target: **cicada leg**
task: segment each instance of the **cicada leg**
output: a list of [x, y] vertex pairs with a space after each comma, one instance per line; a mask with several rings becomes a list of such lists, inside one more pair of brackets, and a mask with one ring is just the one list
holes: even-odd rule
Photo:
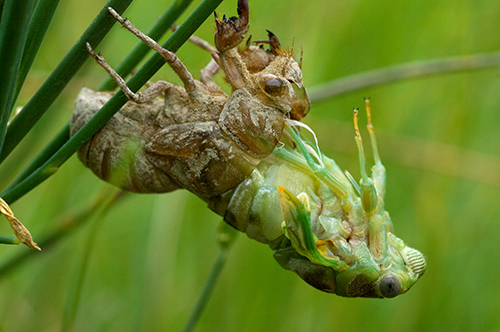
[[339, 257], [333, 255], [328, 257], [321, 254], [317, 247], [317, 237], [313, 234], [310, 217], [311, 213], [307, 195], [300, 195], [296, 197], [284, 187], [279, 186], [278, 189], [282, 210], [285, 218], [286, 232], [295, 250], [301, 255], [308, 258], [312, 262], [320, 265], [332, 267], [335, 271], [341, 271], [347, 267], [346, 263], [341, 261]]
[[234, 91], [252, 85], [250, 78], [250, 74], [244, 62], [238, 52], [236, 48], [244, 39], [248, 28], [249, 16], [248, 0], [238, 0], [238, 17], [220, 18], [215, 14], [216, 30], [214, 41], [216, 47], [218, 51], [219, 59], [219, 65], [226, 75], [227, 80], [231, 85]]
[[385, 191], [385, 167], [382, 165], [378, 151], [374, 129], [371, 120], [371, 112], [369, 100], [365, 98], [365, 104], [368, 122], [367, 127], [370, 134], [372, 147], [375, 163], [372, 169], [372, 178], [368, 177], [366, 170], [366, 166], [365, 157], [362, 140], [358, 125], [358, 110], [354, 109], [354, 124], [356, 135], [355, 139], [358, 149], [359, 155], [361, 179], [360, 184], [360, 192], [363, 209], [368, 217], [369, 233], [370, 240], [369, 243], [369, 248], [372, 255], [377, 262], [382, 264], [386, 263], [388, 246], [387, 241], [387, 232], [392, 230], [392, 223], [387, 212], [385, 212], [383, 204], [383, 198]]
[[[214, 90], [214, 92], [222, 92], [222, 90], [213, 80], [216, 74], [221, 70], [219, 65], [220, 61], [217, 49], [205, 40], [198, 37], [193, 34], [189, 39], [190, 42], [199, 47], [209, 52], [212, 56], [212, 60], [201, 70], [200, 77], [200, 81], [206, 85], [211, 91]], [[177, 25], [173, 25], [171, 30], [176, 31], [178, 27]]]
[[[295, 143], [297, 148], [305, 159], [309, 168], [311, 169], [315, 176], [321, 180], [328, 186], [336, 193], [343, 198], [347, 198], [349, 193], [348, 194], [348, 190], [344, 184], [327, 170], [322, 161], [321, 152], [319, 151], [314, 151], [308, 144], [307, 146], [297, 132], [290, 124], [294, 124], [299, 122], [292, 120], [288, 120], [286, 127], [287, 130], [290, 135]], [[315, 154], [314, 158], [311, 152], [311, 150]], [[315, 158], [317, 161], [316, 163]]]
[[375, 163], [371, 170], [372, 171], [371, 178], [367, 176], [362, 140], [358, 126], [358, 111], [355, 109], [354, 116], [354, 122], [356, 134], [356, 142], [358, 147], [361, 173], [362, 179], [360, 184], [361, 188], [361, 194], [365, 211], [369, 214], [371, 209], [378, 209], [382, 214], [384, 209], [383, 202], [385, 194], [386, 173], [379, 154], [376, 137], [371, 119], [371, 111], [369, 99], [365, 99], [365, 103], [367, 118], [367, 126], [370, 136], [373, 155]]
[[206, 41], [194, 35], [189, 38], [189, 41], [210, 53], [212, 57], [211, 61], [200, 71], [200, 81], [208, 87], [211, 91], [219, 93], [223, 91], [214, 81], [213, 83], [213, 78], [219, 73], [221, 69], [219, 65], [220, 61], [218, 53], [216, 48]]
[[129, 100], [131, 100], [137, 103], [144, 103], [154, 99], [159, 95], [163, 93], [170, 88], [172, 84], [165, 81], [158, 81], [152, 84], [145, 90], [141, 92], [134, 93], [127, 85], [124, 79], [106, 62], [104, 58], [100, 53], [96, 54], [89, 43], [87, 41], [86, 45], [87, 49], [90, 54], [96, 61], [100, 65], [104, 68], [117, 84], [125, 94]]
[[[134, 27], [127, 19], [123, 19], [113, 8], [109, 7], [108, 10], [113, 17], [124, 27], [161, 55], [183, 82], [185, 88], [188, 93], [196, 99], [198, 95], [203, 96], [208, 92], [202, 84], [196, 80], [177, 56], [176, 54], [160, 46], [157, 42]], [[108, 65], [100, 54], [95, 54], [88, 42], [87, 47], [89, 52], [100, 65], [108, 72], [118, 85], [124, 92], [130, 100], [141, 103], [151, 100], [172, 86], [169, 82], [159, 81], [155, 83], [145, 91], [139, 93], [135, 93], [130, 90], [123, 79]]]
[[379, 196], [382, 200], [385, 196], [386, 184], [386, 173], [385, 168], [381, 162], [379, 153], [375, 134], [373, 125], [371, 119], [371, 110], [369, 98], [365, 98], [365, 103], [368, 125], [367, 123], [367, 128], [370, 135], [371, 142], [375, 164], [372, 168], [372, 177]]
[[151, 48], [161, 55], [179, 77], [183, 82], [187, 92], [189, 92], [196, 89], [196, 81], [192, 75], [178, 57], [175, 53], [171, 52], [166, 49], [162, 47], [155, 41], [151, 38], [133, 26], [127, 19], [123, 19], [113, 8], [109, 7], [108, 10], [113, 17], [125, 28], [131, 32], [140, 39]]

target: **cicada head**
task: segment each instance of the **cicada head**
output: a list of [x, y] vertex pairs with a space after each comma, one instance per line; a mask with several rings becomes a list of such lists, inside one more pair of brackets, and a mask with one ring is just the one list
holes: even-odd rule
[[[302, 76], [301, 65], [296, 62], [291, 52], [288, 52], [283, 49], [278, 39], [272, 32], [268, 31], [269, 40], [257, 40], [255, 43], [261, 47], [251, 46], [251, 39], [249, 38], [244, 48], [240, 49], [239, 53], [247, 68], [250, 73], [255, 84], [254, 89], [257, 98], [266, 105], [277, 108], [294, 120], [300, 120], [307, 115], [310, 107], [310, 103], [304, 85]], [[270, 48], [266, 50], [262, 47], [264, 44], [268, 44]]]
[[409, 290], [424, 273], [426, 269], [426, 264], [424, 256], [418, 251], [405, 245], [402, 241], [389, 232], [388, 237], [389, 251], [387, 257], [381, 262], [377, 262], [364, 243], [360, 247], [355, 249], [360, 257], [356, 257], [356, 263], [351, 267], [339, 273], [336, 277], [337, 287], [335, 292], [340, 296], [351, 297], [392, 298]]

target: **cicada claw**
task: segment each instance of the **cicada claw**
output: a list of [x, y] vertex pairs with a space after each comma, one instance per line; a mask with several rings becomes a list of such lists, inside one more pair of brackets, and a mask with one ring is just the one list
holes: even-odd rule
[[238, 17], [225, 18], [225, 14], [221, 20], [215, 12], [216, 31], [214, 40], [216, 48], [220, 53], [239, 45], [244, 39], [248, 29], [249, 16], [248, 1], [246, 0], [239, 0], [237, 9], [238, 13]]
[[259, 45], [269, 44], [271, 49], [271, 52], [275, 55], [282, 55], [286, 53], [284, 49], [282, 48], [280, 43], [276, 35], [267, 29], [269, 39], [267, 40], [258, 40], [253, 43]]

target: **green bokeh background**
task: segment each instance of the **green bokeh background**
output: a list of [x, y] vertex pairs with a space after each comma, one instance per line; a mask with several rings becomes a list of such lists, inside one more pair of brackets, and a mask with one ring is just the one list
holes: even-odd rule
[[[428, 256], [428, 272], [408, 293], [393, 299], [346, 299], [314, 290], [291, 272], [280, 269], [268, 248], [241, 235], [231, 252], [226, 267], [196, 331], [500, 331], [500, 262], [500, 67], [417, 79], [365, 89], [314, 104], [305, 122], [316, 131], [322, 150], [358, 178], [359, 172], [352, 122], [352, 107], [363, 107], [363, 97], [370, 96], [381, 155], [388, 174], [386, 205], [391, 214], [397, 235]], [[185, 190], [163, 195], [131, 195], [112, 209], [106, 217], [95, 220], [102, 225], [96, 235], [75, 321], [75, 331], [180, 331], [186, 323], [217, 254], [216, 229], [220, 218], [206, 208], [203, 202]], [[412, 61], [496, 51], [500, 50], [500, 4], [499, 0], [341, 1], [276, 1], [250, 0], [251, 32], [255, 39], [266, 38], [265, 28], [275, 32], [283, 45], [294, 45], [298, 57], [300, 44], [304, 51], [303, 73], [307, 87], [359, 72]], [[89, 229], [88, 225], [54, 245], [0, 279], [0, 331], [59, 331], [65, 303], [75, 283]], [[51, 178], [11, 206], [18, 217], [30, 229], [36, 240], [93, 203], [105, 185], [73, 157]], [[62, 1], [17, 104], [25, 104], [90, 23], [105, 1]], [[99, 66], [89, 60], [42, 120], [0, 168], [0, 185], [3, 189], [11, 180], [71, 117], [73, 101], [81, 87], [97, 88], [107, 75]], [[98, 48], [112, 65], [117, 65], [137, 41], [123, 29], [114, 27]], [[124, 14], [139, 28], [146, 32], [168, 5], [168, 1], [136, 0]], [[209, 54], [188, 43], [177, 54], [194, 74], [210, 60]], [[1, 246], [0, 264], [27, 248], [19, 246]], [[197, 35], [211, 42], [215, 27], [211, 18], [198, 30]], [[225, 1], [217, 11], [234, 16], [236, 0]], [[167, 66], [154, 78], [179, 82]], [[1, 223], [0, 234], [11, 234], [6, 222]], [[188, 13], [200, 2], [195, 1]]]

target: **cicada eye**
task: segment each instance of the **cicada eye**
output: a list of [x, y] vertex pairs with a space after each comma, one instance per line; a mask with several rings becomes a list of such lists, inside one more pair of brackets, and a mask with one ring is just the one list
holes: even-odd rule
[[401, 288], [401, 284], [400, 282], [395, 276], [391, 275], [386, 275], [388, 276], [384, 276], [380, 283], [379, 290], [380, 288], [380, 292], [384, 297], [388, 298], [392, 298], [400, 294]]
[[283, 93], [284, 89], [284, 85], [283, 82], [273, 75], [263, 75], [260, 79], [260, 86], [263, 91], [267, 94], [271, 96], [278, 96]]

